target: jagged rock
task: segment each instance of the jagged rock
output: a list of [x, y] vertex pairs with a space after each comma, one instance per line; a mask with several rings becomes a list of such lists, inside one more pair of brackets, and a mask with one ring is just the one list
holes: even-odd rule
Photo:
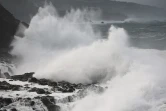
[[60, 99], [59, 99], [55, 102], [60, 103], [65, 103], [74, 102], [76, 99], [75, 100], [76, 96], [77, 95], [71, 95], [73, 96], [68, 96], [64, 98]]
[[[12, 102], [11, 101], [9, 105], [7, 103], [6, 106], [2, 105], [3, 108], [1, 109], [3, 110], [7, 109], [9, 111], [12, 109], [10, 108], [16, 108], [16, 110], [20, 110], [18, 106], [25, 107], [32, 109], [30, 111], [36, 110], [44, 111], [48, 109], [48, 111], [60, 111], [61, 109], [58, 105], [57, 107], [57, 103], [64, 103], [64, 104], [76, 101], [77, 100], [84, 98], [86, 95], [87, 97], [88, 92], [91, 91], [98, 94], [102, 93], [104, 90], [105, 89], [96, 84], [89, 84], [85, 85], [81, 84], [72, 84], [68, 82], [63, 81], [59, 82], [54, 82], [50, 80], [44, 79], [38, 79], [33, 77], [33, 74], [35, 73], [26, 73], [22, 75], [11, 76], [11, 79], [6, 81], [9, 81], [9, 83], [5, 81], [1, 81], [0, 84], [0, 90], [16, 90], [25, 92], [29, 91], [30, 92], [34, 92], [38, 93], [36, 94], [30, 93], [30, 96], [26, 97], [28, 98], [24, 98], [20, 92], [15, 94], [14, 97], [9, 95], [12, 99], [11, 98]], [[55, 99], [56, 96], [53, 97], [54, 93], [57, 93], [69, 93], [73, 94], [69, 96], [68, 94], [66, 96], [62, 97], [58, 97]], [[16, 83], [12, 81], [10, 85], [10, 80], [17, 81], [17, 80], [22, 81], [23, 86], [11, 85]], [[32, 94], [35, 95], [35, 96], [31, 98], [31, 96]], [[50, 93], [52, 96], [47, 96], [45, 95], [49, 95]], [[45, 86], [43, 88], [43, 85], [47, 85]], [[26, 83], [29, 82], [31, 83]], [[77, 90], [79, 91], [74, 91]], [[39, 89], [38, 87], [39, 85]]]
[[40, 85], [45, 85], [52, 86], [56, 87], [57, 86], [57, 82], [53, 82], [49, 80], [43, 79], [39, 79], [39, 80], [33, 77], [29, 79], [29, 82], [38, 83]]
[[4, 73], [5, 78], [10, 79], [11, 77], [9, 73], [7, 72]]
[[41, 85], [49, 85], [50, 81], [49, 81], [45, 79], [41, 79], [37, 82]]
[[33, 106], [35, 105], [35, 102], [33, 101], [31, 101], [30, 105]]
[[1, 29], [0, 34], [0, 48], [9, 48], [9, 46], [12, 40], [13, 40], [14, 34], [15, 34], [17, 29], [20, 22], [19, 20], [15, 19], [15, 17], [0, 4], [0, 31]]
[[5, 81], [3, 81], [1, 82], [0, 80], [0, 90], [19, 90], [21, 86], [17, 85], [12, 85]]
[[8, 105], [12, 103], [12, 99], [10, 98], [4, 98], [0, 97], [0, 108], [1, 108]]
[[[47, 85], [51, 87], [52, 87], [52, 91], [59, 91], [63, 93], [71, 93], [75, 91], [77, 89], [83, 89], [83, 88], [88, 86], [89, 85], [77, 84], [72, 84], [68, 82], [63, 81], [59, 82], [54, 82], [50, 80], [44, 79], [38, 79], [32, 76], [35, 74], [33, 72], [31, 73], [26, 73], [22, 75], [19, 75], [11, 76], [11, 79], [15, 80], [24, 81], [22, 82], [27, 81], [33, 83], [35, 83], [41, 85]], [[39, 94], [50, 94], [47, 90], [45, 93], [43, 89], [39, 89], [35, 88], [30, 90], [32, 92], [37, 92]], [[28, 89], [31, 87], [26, 86], [24, 88]]]
[[1, 111], [7, 111], [5, 108], [4, 110], [0, 110]]
[[13, 108], [9, 111], [17, 111], [17, 109], [15, 108]]
[[33, 77], [29, 79], [29, 82], [38, 83], [38, 80], [35, 78]]
[[[55, 100], [54, 97], [50, 96], [44, 96], [42, 97], [41, 98], [41, 99], [44, 105], [45, 103], [45, 105], [48, 104], [55, 104]], [[40, 98], [40, 97], [39, 96], [39, 98]]]
[[46, 107], [47, 107], [48, 111], [60, 111], [60, 107], [56, 105], [55, 104], [54, 100], [53, 102], [54, 98], [49, 96], [44, 96], [46, 97], [42, 97], [41, 100]]
[[[0, 110], [1, 109], [0, 111], [2, 110], [13, 111], [18, 111], [16, 110], [21, 111], [22, 111], [22, 108], [26, 108], [24, 109], [28, 111], [34, 111], [32, 110], [39, 111], [48, 111], [45, 109], [47, 109], [45, 105], [42, 103], [41, 98], [42, 97], [36, 98], [26, 98], [20, 97], [22, 98], [8, 98], [12, 100], [13, 101], [9, 103], [11, 104], [3, 105], [2, 109], [0, 106]], [[0, 103], [1, 105], [1, 100]], [[21, 109], [20, 107], [21, 105]]]
[[22, 75], [17, 75], [11, 76], [11, 79], [15, 80], [24, 81], [28, 81], [31, 77], [32, 79], [32, 77], [34, 73], [32, 72], [30, 73], [26, 73]]
[[46, 91], [43, 89], [37, 88], [35, 87], [31, 89], [30, 88], [29, 92], [36, 92], [38, 94], [52, 94], [50, 92]]
[[47, 107], [48, 111], [60, 111], [60, 106], [56, 105], [48, 105]]
[[68, 93], [76, 91], [74, 90], [76, 89], [70, 86], [66, 87], [68, 86], [64, 87], [61, 87], [59, 86], [58, 85], [57, 90], [63, 92], [64, 93]]

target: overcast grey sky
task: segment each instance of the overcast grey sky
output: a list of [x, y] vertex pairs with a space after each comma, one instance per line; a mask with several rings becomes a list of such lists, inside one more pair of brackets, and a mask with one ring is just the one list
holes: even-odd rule
[[122, 1], [133, 2], [142, 4], [151, 5], [164, 8], [166, 9], [166, 0], [115, 0], [118, 1]]

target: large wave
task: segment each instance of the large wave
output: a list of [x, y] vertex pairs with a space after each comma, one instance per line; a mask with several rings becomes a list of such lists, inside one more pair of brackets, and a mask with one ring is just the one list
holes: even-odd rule
[[[102, 78], [104, 79], [108, 76], [114, 75], [114, 73], [119, 72], [117, 67], [122, 66], [121, 61], [117, 62], [112, 62], [116, 59], [121, 58], [119, 53], [124, 48], [127, 41], [127, 37], [126, 33], [124, 29], [112, 27], [110, 29], [109, 40], [102, 40], [99, 33], [94, 32], [92, 25], [86, 20], [88, 13], [86, 10], [82, 11], [78, 10], [72, 10], [63, 17], [59, 17], [55, 9], [51, 6], [47, 6], [43, 8], [40, 8], [38, 14], [32, 18], [29, 28], [25, 32], [25, 38], [19, 38], [17, 36], [12, 45], [14, 48], [11, 53], [17, 56], [18, 60], [18, 67], [15, 73], [18, 74], [26, 72], [32, 71], [36, 72], [35, 76], [39, 78], [44, 78], [51, 79], [57, 81], [66, 80], [64, 81], [74, 82], [79, 83], [77, 82], [88, 83], [100, 81]], [[117, 42], [121, 42], [118, 46]]]
[[45, 78], [57, 81], [61, 81], [63, 80], [75, 83], [84, 83], [107, 82], [108, 89], [102, 95], [96, 95], [92, 94], [77, 102], [71, 111], [143, 111], [162, 111], [166, 110], [164, 103], [166, 102], [166, 87], [165, 83], [166, 77], [166, 51], [153, 50], [147, 49], [139, 49], [131, 47], [128, 41], [129, 37], [126, 31], [122, 28], [117, 28], [113, 26], [108, 30], [108, 39], [101, 39], [100, 33], [96, 33], [93, 29], [92, 25], [88, 22], [86, 22], [85, 16], [87, 15], [88, 11], [73, 10], [63, 17], [59, 17], [55, 9], [51, 6], [48, 6], [40, 8], [38, 14], [32, 18], [29, 28], [25, 32], [25, 38], [20, 38], [16, 37], [12, 44], [13, 47], [12, 54], [17, 56], [17, 60], [18, 66], [15, 74], [34, 71], [37, 78]]

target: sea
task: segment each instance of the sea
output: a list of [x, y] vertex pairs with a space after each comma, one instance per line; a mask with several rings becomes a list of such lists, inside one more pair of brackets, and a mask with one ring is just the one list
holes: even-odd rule
[[13, 74], [22, 74], [26, 72], [35, 72], [35, 77], [49, 79], [55, 81], [67, 81], [72, 83], [95, 84], [106, 87], [105, 92], [98, 94], [91, 92], [84, 98], [75, 102], [62, 110], [67, 111], [166, 111], [166, 22], [164, 21], [128, 21], [101, 21], [95, 18], [91, 18], [91, 21], [86, 21], [88, 11], [76, 10], [72, 10], [63, 17], [58, 16], [56, 9], [52, 6], [45, 6], [44, 8], [40, 8], [37, 14], [32, 19], [29, 28], [25, 30], [25, 37], [21, 38], [16, 36], [11, 45], [13, 48], [10, 52], [10, 54], [17, 57], [12, 63], [15, 67], [13, 70]]

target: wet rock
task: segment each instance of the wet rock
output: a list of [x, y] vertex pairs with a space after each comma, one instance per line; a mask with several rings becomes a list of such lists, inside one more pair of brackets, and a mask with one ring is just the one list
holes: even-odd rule
[[55, 104], [55, 100], [54, 97], [50, 96], [43, 96], [42, 98], [41, 96], [41, 101], [42, 99], [43, 104], [47, 105], [48, 104]]
[[33, 106], [35, 105], [35, 102], [33, 101], [31, 101], [30, 105]]
[[48, 110], [49, 111], [60, 111], [60, 106], [56, 105], [49, 105], [47, 106], [46, 106]]
[[61, 81], [63, 82], [58, 82], [57, 85], [56, 89], [57, 87], [58, 91], [64, 92], [62, 93], [69, 93], [74, 92], [77, 87], [75, 84], [72, 84], [67, 82]]
[[[44, 79], [38, 79], [34, 77], [33, 76], [34, 73], [33, 72], [31, 73], [26, 73], [22, 75], [16, 75], [11, 77], [11, 79], [16, 80], [22, 81], [26, 81], [39, 84], [40, 85], [47, 85], [53, 87], [53, 89], [57, 89], [55, 90], [65, 93], [69, 93], [73, 92], [77, 89], [81, 89], [86, 86], [82, 85], [84, 84], [72, 84], [68, 82], [63, 81], [59, 82], [54, 82], [50, 80]], [[44, 93], [42, 90], [39, 90], [39, 94], [40, 92]], [[26, 88], [28, 89], [29, 87], [27, 86]]]
[[57, 86], [57, 82], [49, 82], [49, 84], [47, 85], [55, 87]]
[[[15, 111], [19, 110], [17, 111], [22, 111], [24, 107], [24, 110], [29, 111], [35, 110], [36, 111], [48, 111], [45, 109], [47, 109], [45, 105], [42, 103], [41, 98], [42, 97], [36, 98], [26, 98], [20, 97], [19, 99], [15, 98], [11, 99], [13, 100], [11, 104], [6, 105], [1, 108], [0, 109], [3, 110], [11, 111]], [[21, 110], [20, 108], [21, 106]]]
[[16, 96], [19, 96], [19, 94], [16, 94]]
[[54, 82], [50, 80], [44, 79], [39, 79], [38, 82], [38, 84], [42, 85], [46, 85], [56, 87], [57, 86], [57, 82]]
[[67, 99], [68, 97], [68, 102], [74, 102], [74, 96], [68, 96]]
[[8, 105], [12, 103], [12, 99], [10, 98], [2, 98], [1, 96], [0, 101], [0, 108], [1, 108]]
[[57, 100], [57, 103], [65, 103], [74, 102], [76, 99], [75, 100], [76, 96], [74, 95], [70, 96], [68, 96], [64, 98], [60, 99]]
[[0, 90], [11, 90], [16, 91], [14, 90], [19, 90], [21, 86], [17, 85], [12, 85], [5, 81], [3, 81], [1, 82], [0, 80]]
[[56, 87], [57, 86], [57, 82], [53, 82], [49, 80], [45, 79], [39, 79], [39, 80], [33, 77], [29, 79], [29, 82], [38, 83], [40, 85], [45, 85], [52, 86]]
[[55, 104], [54, 98], [50, 96], [44, 96], [46, 97], [42, 97], [41, 100], [46, 107], [47, 107], [48, 111], [60, 111], [60, 107], [56, 105]]
[[94, 85], [88, 85], [82, 89], [77, 92], [77, 93], [70, 96], [68, 96], [64, 98], [59, 99], [58, 98], [57, 103], [66, 103], [73, 102], [77, 100], [81, 99], [88, 95], [89, 92], [94, 92], [92, 93], [100, 94], [104, 92], [105, 90], [106, 89], [100, 86], [96, 85], [92, 84]]
[[32, 77], [33, 78], [29, 78], [29, 82], [38, 83], [38, 80], [36, 78]]
[[85, 98], [83, 97], [87, 96], [88, 93], [91, 92], [98, 94], [100, 94], [104, 92], [105, 90], [103, 87], [95, 85], [91, 85], [87, 87], [78, 91], [77, 93], [77, 97], [81, 98]]
[[9, 111], [17, 111], [17, 109], [15, 108], [13, 108]]
[[56, 89], [58, 90], [56, 91], [62, 91], [60, 92], [67, 93], [74, 92], [76, 88], [81, 87], [76, 85], [77, 84], [72, 84], [67, 82], [61, 81], [63, 82], [53, 82], [49, 80], [45, 79], [39, 79], [39, 80], [33, 77], [29, 79], [29, 82], [38, 83], [40, 85], [47, 85], [55, 88]]
[[49, 85], [50, 81], [45, 79], [41, 79], [37, 82], [41, 85]]
[[69, 87], [65, 86], [67, 87], [62, 87], [58, 86], [57, 89], [57, 90], [62, 92], [63, 93], [70, 93], [75, 91], [75, 88], [68, 86]]
[[0, 111], [8, 111], [5, 109], [1, 110]]
[[[21, 93], [19, 96], [19, 92], [13, 99], [13, 103], [11, 102], [2, 104], [3, 109], [7, 109], [9, 111], [12, 109], [10, 108], [18, 108], [13, 106], [15, 106], [19, 104], [21, 106], [30, 108], [29, 107], [33, 110], [41, 110], [43, 111], [48, 109], [48, 111], [60, 111], [61, 108], [55, 104], [58, 103], [68, 103], [73, 102], [79, 99], [83, 98], [87, 95], [89, 91], [92, 91], [96, 93], [100, 93], [103, 92], [104, 89], [101, 87], [97, 85], [93, 84], [84, 85], [82, 84], [74, 84], [67, 82], [63, 81], [59, 82], [54, 82], [50, 80], [44, 79], [38, 79], [34, 77], [33, 76], [34, 73], [27, 73], [23, 75], [19, 75], [13, 76], [12, 75], [11, 80], [15, 81], [15, 80], [31, 82], [31, 84], [27, 83], [22, 87], [23, 86], [12, 85], [5, 81], [0, 82], [0, 90], [19, 90], [24, 91], [35, 92], [40, 95], [38, 95], [36, 97], [32, 98], [27, 98], [21, 97]], [[73, 94], [73, 95], [62, 98], [57, 98], [55, 101], [55, 98], [51, 96], [47, 96], [45, 95], [52, 94], [48, 91], [50, 91], [51, 88], [52, 90], [51, 92], [66, 93], [71, 93], [77, 90], [80, 90], [74, 93]], [[48, 85], [47, 88], [38, 88], [33, 86], [37, 84], [42, 85]], [[3, 107], [4, 105], [8, 105], [4, 107]], [[41, 105], [41, 107], [37, 107], [40, 105]], [[20, 109], [15, 109], [18, 110]], [[41, 95], [39, 94], [43, 94]], [[43, 96], [44, 94], [45, 96]], [[51, 87], [48, 87], [49, 86]]]
[[30, 89], [29, 92], [36, 92], [38, 94], [52, 94], [49, 92], [44, 90], [44, 89], [33, 87], [35, 88]]
[[4, 75], [6, 79], [10, 79], [11, 77], [9, 73], [7, 72], [5, 72]]
[[11, 79], [15, 80], [24, 81], [28, 81], [31, 77], [32, 79], [32, 77], [34, 73], [32, 72], [30, 73], [26, 73], [22, 75], [19, 75], [11, 76]]
[[30, 101], [32, 99], [30, 98], [25, 98]]

